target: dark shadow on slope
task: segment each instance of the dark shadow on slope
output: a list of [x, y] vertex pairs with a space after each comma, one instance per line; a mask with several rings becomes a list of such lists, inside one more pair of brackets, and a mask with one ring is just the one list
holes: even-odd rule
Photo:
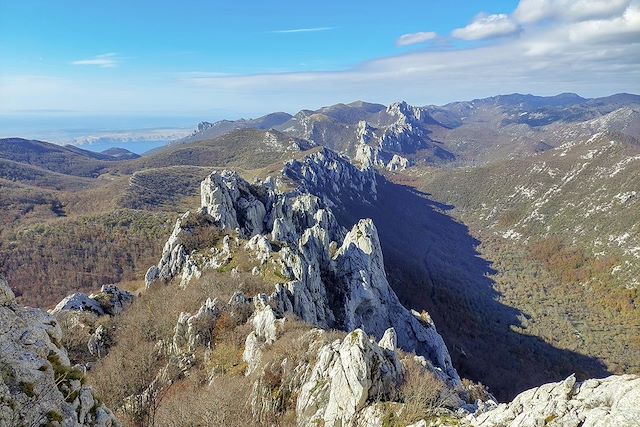
[[556, 348], [535, 337], [520, 334], [511, 330], [510, 325], [520, 325], [519, 316], [524, 315], [518, 309], [501, 304], [489, 276], [494, 273], [489, 262], [480, 257], [475, 248], [479, 242], [469, 235], [468, 228], [442, 212], [452, 208], [430, 200], [426, 195], [411, 188], [392, 183], [381, 177], [378, 180], [378, 201], [373, 206], [348, 202], [343, 205], [345, 209], [337, 214], [344, 226], [350, 226], [361, 218], [373, 218], [379, 233], [389, 282], [404, 305], [417, 310], [426, 309], [431, 314], [451, 353], [454, 364], [461, 376], [482, 382], [501, 400], [510, 399], [523, 390], [548, 382], [562, 380], [574, 372], [580, 379], [608, 376], [605, 366], [595, 359], [573, 352]]

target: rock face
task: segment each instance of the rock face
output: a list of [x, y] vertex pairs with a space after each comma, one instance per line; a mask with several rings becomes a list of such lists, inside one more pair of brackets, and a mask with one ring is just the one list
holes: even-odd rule
[[114, 315], [119, 314], [133, 302], [133, 295], [129, 292], [120, 290], [117, 285], [103, 285], [100, 292], [88, 296], [82, 293], [75, 293], [66, 297], [51, 310], [51, 314], [57, 314], [64, 311], [83, 311], [92, 313], [99, 316], [106, 315]]
[[103, 325], [99, 325], [89, 339], [87, 345], [90, 354], [98, 358], [104, 357], [107, 354], [109, 346], [107, 342], [109, 338], [107, 329]]
[[[432, 368], [454, 385], [459, 385], [460, 379], [452, 364], [447, 348], [432, 322], [422, 316], [414, 314], [402, 306], [387, 280], [377, 231], [371, 219], [360, 220], [348, 233], [338, 224], [331, 207], [348, 195], [373, 201], [376, 194], [376, 176], [372, 169], [360, 170], [340, 155], [324, 149], [300, 161], [291, 161], [284, 166], [283, 174], [299, 187], [290, 193], [277, 193], [270, 181], [254, 185], [248, 183], [233, 171], [214, 172], [202, 184], [202, 212], [207, 215], [212, 225], [222, 231], [236, 230], [241, 237], [248, 240], [246, 247], [254, 252], [260, 263], [274, 265], [283, 279], [272, 295], [261, 297], [263, 307], [256, 306], [256, 312], [273, 320], [290, 312], [313, 326], [350, 331], [358, 328], [380, 340], [388, 328], [394, 328], [398, 347], [425, 357]], [[180, 219], [167, 243], [158, 267], [159, 277], [171, 277], [182, 273], [183, 279], [191, 273], [188, 267], [196, 265], [183, 248], [182, 237], [190, 230], [182, 223], [189, 222], [187, 215]], [[273, 331], [261, 333], [256, 327], [256, 337], [248, 337], [247, 348], [256, 349], [273, 340]], [[250, 365], [257, 352], [252, 350], [245, 359]], [[210, 265], [213, 261], [204, 260], [201, 264]], [[261, 319], [257, 313], [253, 321]], [[278, 243], [274, 248], [269, 241]]]
[[153, 283], [159, 279], [168, 280], [181, 273], [187, 258], [187, 254], [182, 241], [182, 236], [185, 232], [182, 225], [192, 213], [187, 212], [179, 219], [178, 219], [171, 235], [164, 246], [161, 259], [157, 266], [150, 267], [145, 276], [145, 285], [148, 287]]
[[297, 182], [301, 191], [305, 191], [320, 197], [324, 204], [329, 207], [338, 206], [345, 198], [362, 199], [375, 202], [377, 195], [375, 172], [371, 169], [360, 170], [342, 156], [323, 147], [320, 151], [306, 157], [300, 161], [288, 161], [283, 170], [283, 175]]
[[245, 341], [245, 348], [243, 354], [243, 359], [247, 364], [246, 375], [251, 374], [260, 364], [264, 347], [273, 343], [277, 338], [285, 320], [284, 318], [277, 318], [276, 314], [273, 309], [269, 304], [269, 298], [263, 294], [259, 294], [254, 299], [254, 310], [251, 322], [254, 330], [248, 335]]
[[133, 296], [130, 292], [121, 290], [116, 285], [110, 284], [108, 285], [103, 285], [98, 293], [89, 295], [89, 298], [97, 301], [108, 315], [115, 315], [119, 314], [127, 308], [133, 301]]
[[83, 372], [71, 366], [65, 349], [61, 346], [62, 334], [56, 319], [51, 315], [37, 309], [18, 306], [13, 298], [13, 294], [4, 279], [0, 278], [0, 418], [0, 426], [35, 425], [94, 426], [120, 426], [110, 410], [100, 404], [89, 387], [82, 385]]
[[316, 425], [335, 426], [350, 425], [359, 411], [372, 402], [392, 400], [402, 379], [402, 367], [394, 352], [381, 347], [373, 341], [362, 330], [358, 329], [349, 334], [341, 341], [336, 341], [320, 349], [317, 360], [310, 373], [301, 386], [296, 406], [298, 426]]
[[406, 102], [398, 102], [390, 105], [387, 109], [387, 114], [394, 119], [394, 122], [384, 130], [381, 143], [381, 147], [394, 152], [407, 153], [412, 153], [422, 148], [426, 148], [427, 133], [422, 126], [425, 121], [433, 120], [428, 114], [424, 114], [422, 109], [408, 105]]
[[[201, 183], [201, 206], [213, 219], [220, 229], [230, 231], [239, 229], [243, 236], [252, 236], [263, 232], [266, 211], [264, 203], [260, 200], [255, 188], [251, 186], [234, 172], [224, 170], [221, 174], [213, 173]], [[236, 207], [242, 214], [238, 214]]]
[[372, 221], [367, 219], [357, 223], [345, 238], [343, 243], [334, 256], [335, 264], [335, 278], [342, 286], [344, 298], [342, 304], [343, 308], [341, 330], [352, 330], [358, 327], [362, 328], [368, 333], [381, 339], [388, 327], [393, 327], [397, 336], [397, 342], [400, 348], [427, 357], [436, 368], [440, 369], [457, 384], [460, 380], [453, 366], [446, 345], [432, 323], [427, 322], [407, 310], [399, 301], [387, 281], [377, 231]]
[[392, 158], [386, 166], [386, 169], [390, 171], [401, 171], [406, 169], [410, 164], [409, 160], [407, 158], [394, 154]]
[[[401, 104], [394, 104], [386, 111], [397, 120], [381, 133], [364, 121], [358, 122], [357, 134], [358, 140], [354, 160], [365, 168], [376, 167], [385, 168], [390, 171], [404, 170], [410, 165], [410, 161], [402, 154], [412, 154], [418, 149], [427, 147], [426, 142], [427, 141], [426, 132], [419, 127], [414, 127], [411, 123], [415, 122], [415, 114], [421, 110], [409, 106], [405, 104], [403, 108], [397, 107]], [[410, 117], [402, 112], [411, 112]]]
[[212, 332], [214, 328], [221, 311], [220, 305], [217, 299], [207, 299], [196, 314], [192, 315], [188, 313], [181, 313], [174, 329], [174, 333], [172, 345], [172, 354], [179, 356], [192, 356], [198, 346], [202, 346], [206, 348], [210, 348], [213, 337]]
[[592, 379], [578, 383], [573, 375], [561, 382], [547, 384], [526, 391], [520, 394], [509, 404], [501, 404], [486, 412], [469, 417], [469, 421], [475, 426], [481, 427], [500, 426], [520, 427], [549, 425], [565, 427], [573, 427], [640, 426], [640, 377], [631, 375], [613, 376], [603, 379]]
[[379, 139], [375, 134], [375, 129], [369, 125], [366, 121], [359, 121], [357, 129], [357, 138], [356, 153], [354, 157], [355, 161], [361, 164], [363, 168], [376, 167], [385, 167], [385, 161], [384, 157], [388, 157], [385, 152], [381, 152], [379, 145]]
[[90, 312], [99, 316], [103, 315], [105, 314], [104, 310], [97, 301], [82, 293], [75, 293], [66, 297], [57, 304], [55, 308], [51, 310], [51, 314], [56, 314], [63, 311], [83, 311]]

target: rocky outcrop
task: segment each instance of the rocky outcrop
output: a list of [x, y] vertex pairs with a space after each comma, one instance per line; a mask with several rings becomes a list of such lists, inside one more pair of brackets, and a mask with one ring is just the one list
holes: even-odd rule
[[[297, 183], [299, 188], [289, 193], [277, 193], [270, 181], [251, 185], [233, 171], [214, 172], [202, 184], [202, 211], [213, 226], [224, 232], [233, 230], [248, 241], [244, 246], [255, 255], [260, 264], [274, 266], [282, 279], [271, 296], [260, 297], [256, 302], [255, 322], [263, 315], [272, 320], [291, 314], [314, 326], [350, 331], [359, 328], [378, 339], [392, 326], [396, 331], [398, 347], [426, 358], [433, 369], [441, 373], [453, 385], [458, 385], [460, 380], [453, 366], [445, 344], [428, 317], [413, 314], [402, 306], [387, 281], [377, 231], [371, 220], [362, 220], [347, 233], [338, 223], [330, 207], [332, 195], [342, 198], [351, 191], [354, 197], [375, 197], [375, 171], [359, 170], [345, 158], [327, 150], [321, 150], [300, 161], [289, 162], [282, 173]], [[190, 229], [184, 224], [190, 221], [188, 215], [179, 220], [166, 246], [159, 266], [160, 276], [181, 274], [176, 262], [181, 263], [183, 280], [193, 262], [183, 249], [182, 238]], [[256, 336], [247, 338], [247, 363], [251, 364], [260, 346], [274, 339], [272, 331], [268, 334], [255, 330]], [[213, 265], [211, 260], [202, 259], [200, 265]], [[311, 191], [317, 191], [322, 197], [315, 196]], [[202, 248], [206, 257], [211, 252]], [[229, 254], [227, 235], [227, 249], [222, 250]]]
[[174, 329], [174, 334], [172, 344], [172, 354], [189, 358], [193, 355], [197, 347], [211, 348], [213, 337], [213, 329], [221, 312], [221, 304], [216, 300], [207, 299], [200, 308], [197, 313], [193, 314], [182, 312], [179, 316], [178, 320]]
[[158, 280], [169, 280], [182, 272], [182, 269], [187, 259], [187, 254], [182, 241], [182, 236], [186, 231], [182, 226], [192, 213], [188, 211], [178, 219], [170, 236], [164, 246], [161, 258], [157, 266], [153, 266], [149, 268], [145, 276], [145, 285], [148, 287]]
[[[383, 116], [380, 125], [383, 130], [380, 137], [379, 148], [382, 152], [390, 153], [389, 159], [385, 163], [390, 170], [397, 169], [402, 159], [409, 155], [417, 154], [418, 158], [430, 162], [436, 162], [451, 161], [455, 159], [455, 155], [441, 146], [442, 144], [433, 140], [429, 137], [432, 127], [439, 128], [444, 126], [432, 117], [427, 108], [414, 107], [404, 102], [399, 102], [390, 105]], [[392, 155], [397, 155], [401, 158], [393, 161]]]
[[301, 194], [285, 194], [277, 198], [270, 213], [271, 235], [272, 240], [281, 242], [289, 246], [294, 245], [299, 242], [305, 232], [317, 225], [327, 231], [327, 238], [333, 240], [341, 238], [345, 232], [337, 221], [333, 213], [323, 207], [322, 201], [317, 197], [307, 193]]
[[15, 301], [13, 294], [4, 279], [0, 279], [0, 426], [35, 425], [92, 426], [108, 427], [120, 426], [109, 409], [103, 406], [94, 396], [91, 388], [83, 384], [83, 374], [81, 370], [71, 366], [65, 348], [61, 346], [62, 332], [54, 316], [38, 309], [19, 306]]
[[366, 333], [358, 329], [348, 334], [342, 341], [336, 341], [321, 348], [311, 372], [302, 384], [296, 406], [297, 421], [300, 426], [314, 425], [337, 426], [350, 425], [355, 418], [357, 413], [373, 402], [393, 400], [402, 379], [402, 367], [394, 352], [383, 348], [369, 339]]
[[421, 123], [424, 118], [420, 108], [410, 106], [405, 102], [398, 102], [390, 105], [387, 109], [387, 114], [396, 120], [391, 125], [384, 130], [381, 142], [381, 147], [392, 152], [411, 153], [426, 147], [427, 133], [423, 128]]
[[284, 176], [293, 180], [297, 183], [300, 190], [313, 194], [321, 198], [324, 204], [329, 207], [338, 206], [345, 200], [352, 199], [367, 202], [375, 201], [377, 197], [377, 185], [375, 173], [372, 169], [366, 169], [360, 170], [346, 158], [326, 148], [322, 148], [317, 152], [306, 157], [299, 161], [292, 160], [286, 163], [283, 172]]
[[257, 191], [258, 187], [251, 186], [235, 172], [225, 170], [220, 173], [213, 173], [201, 183], [201, 205], [204, 211], [212, 217], [215, 223], [220, 229], [230, 231], [238, 229], [243, 237], [249, 237], [263, 232], [266, 212], [265, 205]]
[[358, 222], [348, 234], [334, 256], [335, 268], [335, 280], [341, 285], [343, 298], [339, 308], [343, 308], [341, 329], [350, 330], [359, 327], [380, 339], [388, 327], [393, 327], [397, 335], [398, 346], [404, 350], [427, 357], [433, 364], [450, 378], [453, 384], [458, 384], [460, 380], [452, 364], [451, 359], [443, 339], [437, 332], [434, 324], [412, 313], [402, 305], [388, 283], [384, 269], [384, 264], [378, 235], [372, 220], [366, 219]]
[[[282, 313], [291, 312], [307, 323], [321, 327], [348, 331], [360, 328], [375, 337], [382, 338], [386, 330], [392, 326], [395, 330], [396, 340], [399, 347], [427, 358], [435, 370], [439, 371], [453, 385], [458, 385], [460, 380], [453, 366], [445, 344], [432, 322], [427, 317], [411, 312], [402, 306], [386, 279], [383, 257], [376, 229], [371, 220], [360, 220], [344, 238], [341, 245], [332, 250], [329, 234], [322, 226], [322, 220], [305, 231], [298, 243], [281, 249], [280, 256], [283, 276], [290, 279], [271, 296], [272, 304]], [[385, 342], [394, 342], [390, 337]]]
[[246, 244], [245, 248], [253, 251], [256, 257], [260, 261], [261, 265], [266, 263], [270, 257], [272, 252], [272, 248], [270, 243], [266, 237], [258, 234], [256, 234]]
[[147, 289], [157, 282], [167, 282], [177, 276], [181, 276], [180, 287], [186, 286], [193, 277], [200, 277], [203, 268], [218, 268], [227, 261], [230, 253], [230, 243], [228, 234], [223, 238], [222, 247], [198, 248], [208, 250], [208, 258], [205, 266], [205, 260], [194, 258], [192, 252], [194, 248], [190, 248], [188, 243], [203, 229], [218, 227], [211, 216], [207, 214], [204, 208], [199, 211], [193, 212], [188, 211], [177, 220], [172, 233], [164, 246], [161, 258], [157, 265], [150, 267], [145, 276], [145, 285]]
[[550, 425], [564, 427], [640, 426], [640, 377], [632, 375], [623, 375], [577, 382], [573, 375], [561, 382], [546, 384], [526, 391], [520, 394], [510, 403], [500, 405], [483, 413], [471, 416], [467, 419], [473, 426], [482, 427], [502, 426], [521, 427]]
[[392, 158], [388, 163], [386, 166], [386, 169], [393, 172], [396, 171], [401, 171], [406, 169], [410, 164], [409, 160], [407, 158], [394, 154]]
[[111, 315], [111, 316], [120, 314], [123, 311], [133, 302], [133, 296], [130, 292], [121, 290], [116, 285], [111, 284], [102, 286], [100, 292], [90, 295], [89, 298], [98, 302], [105, 312], [105, 314]]
[[374, 167], [384, 168], [390, 171], [399, 171], [404, 170], [411, 164], [407, 158], [388, 150], [388, 148], [383, 148], [381, 139], [376, 137], [374, 129], [367, 122], [361, 121], [358, 124], [357, 133], [358, 139], [354, 161], [359, 164], [364, 169]]
[[261, 361], [264, 347], [273, 343], [277, 338], [285, 320], [284, 318], [279, 318], [269, 304], [269, 298], [263, 294], [259, 294], [254, 299], [254, 307], [255, 307], [251, 321], [254, 330], [248, 335], [245, 341], [245, 348], [243, 354], [243, 359], [247, 364], [247, 369], [245, 373], [249, 375], [259, 366]]
[[354, 157], [354, 161], [361, 165], [362, 168], [380, 167], [384, 167], [385, 163], [382, 159], [380, 154], [380, 150], [376, 147], [360, 143], [356, 147], [356, 153]]
[[[327, 427], [348, 426], [383, 426], [383, 420], [390, 412], [397, 412], [402, 405], [394, 401], [399, 398], [399, 387], [403, 382], [404, 369], [397, 352], [383, 347], [361, 330], [357, 330], [334, 339], [335, 335], [319, 329], [310, 329], [303, 333], [297, 333], [295, 340], [289, 337], [286, 346], [294, 346], [285, 359], [274, 359], [269, 346], [262, 343], [258, 353], [261, 359], [265, 353], [265, 363], [259, 358], [249, 377], [254, 381], [250, 398], [253, 415], [257, 423], [266, 424], [276, 415], [294, 409], [297, 426], [323, 425]], [[390, 330], [384, 337], [391, 339], [394, 331]], [[278, 339], [285, 339], [283, 335], [278, 334]]]
[[51, 310], [51, 314], [56, 314], [65, 311], [80, 311], [89, 312], [99, 316], [101, 316], [105, 314], [104, 310], [97, 301], [82, 293], [74, 293], [66, 297], [57, 304], [55, 308]]
[[354, 157], [355, 161], [360, 164], [362, 168], [379, 167], [385, 167], [385, 162], [382, 158], [380, 151], [378, 138], [376, 138], [374, 129], [365, 121], [360, 121], [358, 124], [356, 134], [357, 138], [356, 153]]
[[107, 329], [103, 325], [99, 325], [94, 332], [89, 338], [87, 345], [90, 354], [95, 357], [99, 358], [103, 357], [107, 354], [109, 347], [109, 335]]
[[52, 314], [57, 314], [67, 311], [78, 311], [89, 312], [98, 316], [107, 315], [115, 315], [119, 314], [131, 304], [133, 300], [133, 295], [126, 291], [121, 290], [115, 285], [111, 284], [102, 286], [100, 292], [88, 296], [82, 293], [75, 293], [66, 297], [56, 305], [56, 307], [49, 312]]

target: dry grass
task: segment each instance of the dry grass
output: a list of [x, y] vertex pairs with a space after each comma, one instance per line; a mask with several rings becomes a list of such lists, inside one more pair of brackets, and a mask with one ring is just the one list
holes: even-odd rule
[[248, 400], [251, 389], [251, 382], [243, 377], [236, 377], [231, 381], [224, 377], [216, 377], [208, 385], [202, 386], [189, 379], [183, 380], [173, 385], [161, 405], [156, 416], [157, 425], [172, 427], [192, 426], [196, 427], [215, 426], [244, 427], [254, 424]]
[[400, 389], [401, 398], [404, 403], [398, 418], [399, 425], [406, 425], [411, 424], [423, 419], [427, 419], [435, 417], [440, 410], [449, 406], [457, 397], [456, 393], [433, 374], [423, 368], [411, 360], [406, 359], [404, 364], [405, 368], [404, 381]]

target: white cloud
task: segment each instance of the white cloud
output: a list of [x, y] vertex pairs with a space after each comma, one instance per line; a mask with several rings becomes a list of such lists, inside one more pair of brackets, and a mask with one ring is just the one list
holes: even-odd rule
[[630, 4], [632, 0], [521, 0], [512, 16], [519, 22], [524, 23], [534, 23], [546, 19], [551, 19], [571, 21], [581, 21], [591, 19], [599, 19], [608, 18], [621, 14]]
[[570, 40], [577, 41], [604, 42], [617, 40], [621, 41], [625, 39], [630, 43], [635, 42], [637, 43], [640, 39], [640, 6], [630, 6], [622, 16], [606, 20], [592, 20], [580, 22], [573, 25], [568, 28]]
[[438, 35], [434, 32], [415, 32], [417, 33], [412, 33], [401, 35], [396, 41], [396, 46], [407, 46], [426, 42], [427, 41], [435, 39]]
[[98, 55], [92, 58], [88, 59], [77, 60], [72, 62], [73, 65], [93, 65], [102, 68], [112, 68], [117, 66], [119, 61], [115, 53], [105, 53], [107, 54]]
[[464, 27], [456, 29], [452, 31], [452, 36], [459, 39], [466, 40], [476, 40], [493, 38], [505, 36], [517, 33], [520, 29], [519, 25], [515, 22], [506, 14], [494, 14], [490, 15], [482, 14], [478, 14], [471, 23]]
[[313, 27], [309, 28], [297, 28], [293, 29], [275, 30], [271, 32], [273, 33], [283, 34], [298, 33], [317, 32], [328, 31], [333, 29], [333, 27]]

